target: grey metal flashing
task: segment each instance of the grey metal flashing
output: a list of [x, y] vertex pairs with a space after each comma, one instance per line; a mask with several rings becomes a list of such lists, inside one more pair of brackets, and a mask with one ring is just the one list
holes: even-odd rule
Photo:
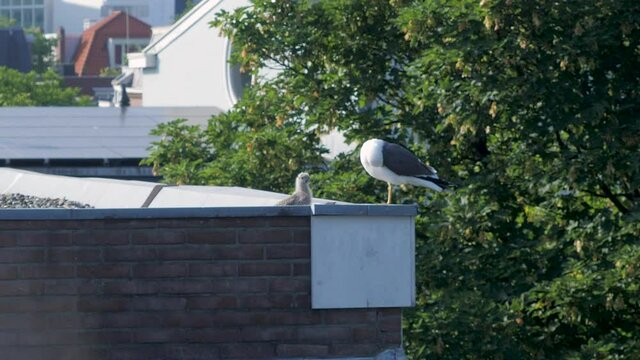
[[169, 185], [160, 184], [155, 186], [141, 207], [144, 208], [148, 208], [149, 206], [164, 187]]
[[314, 216], [330, 216], [339, 215], [362, 216], [417, 216], [417, 205], [378, 205], [364, 204], [336, 205], [332, 204], [330, 205], [315, 205]]
[[180, 218], [211, 218], [234, 217], [263, 217], [329, 215], [362, 216], [415, 216], [417, 212], [417, 207], [413, 205], [316, 205], [314, 215], [309, 206], [287, 206], [225, 207], [191, 208], [130, 208], [108, 209], [0, 209], [0, 221], [5, 220], [89, 220], [112, 219], [157, 219]]

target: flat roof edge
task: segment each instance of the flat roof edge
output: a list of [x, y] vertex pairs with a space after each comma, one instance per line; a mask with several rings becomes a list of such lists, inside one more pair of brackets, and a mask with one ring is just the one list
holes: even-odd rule
[[377, 216], [415, 216], [417, 212], [417, 205], [363, 205], [315, 205], [313, 213], [310, 206], [282, 206], [224, 207], [190, 208], [124, 208], [102, 209], [0, 209], [0, 221], [19, 220], [92, 220], [115, 219], [160, 219], [183, 218], [211, 218], [234, 217], [267, 217], [290, 216]]

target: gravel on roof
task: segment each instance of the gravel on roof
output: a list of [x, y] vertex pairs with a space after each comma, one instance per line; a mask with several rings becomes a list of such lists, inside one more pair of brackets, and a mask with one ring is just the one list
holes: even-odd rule
[[64, 198], [46, 198], [13, 193], [9, 193], [7, 194], [0, 194], [0, 208], [61, 208], [65, 209], [76, 208], [94, 208], [90, 205], [68, 200]]

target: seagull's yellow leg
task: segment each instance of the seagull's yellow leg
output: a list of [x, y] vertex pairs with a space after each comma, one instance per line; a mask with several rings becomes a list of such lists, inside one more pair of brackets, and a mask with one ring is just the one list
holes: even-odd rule
[[391, 204], [392, 198], [392, 184], [390, 183], [388, 183], [388, 197], [387, 204]]

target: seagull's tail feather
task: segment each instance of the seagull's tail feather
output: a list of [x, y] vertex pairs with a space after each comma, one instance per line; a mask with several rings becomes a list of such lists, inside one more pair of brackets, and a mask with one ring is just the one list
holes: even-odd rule
[[413, 185], [421, 186], [429, 188], [439, 192], [444, 191], [450, 191], [454, 188], [453, 184], [445, 180], [441, 179], [437, 177], [429, 176], [417, 176], [413, 178], [415, 181]]

